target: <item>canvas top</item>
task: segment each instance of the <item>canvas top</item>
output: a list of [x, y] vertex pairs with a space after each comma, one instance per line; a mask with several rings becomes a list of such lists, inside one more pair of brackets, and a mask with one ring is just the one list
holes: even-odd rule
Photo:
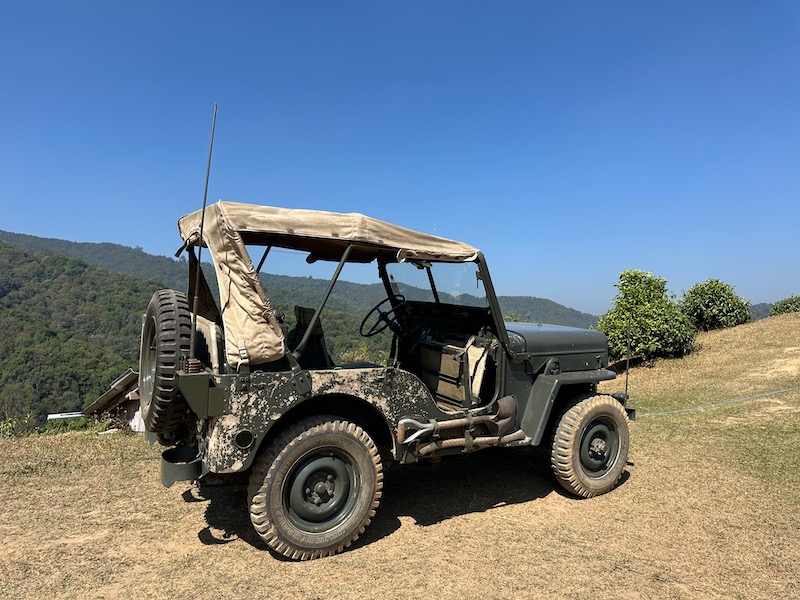
[[218, 280], [228, 364], [234, 367], [245, 361], [256, 364], [278, 360], [285, 354], [284, 336], [246, 247], [250, 245], [272, 246], [309, 252], [308, 260], [340, 260], [346, 248], [352, 246], [348, 262], [370, 262], [382, 254], [386, 260], [410, 260], [464, 262], [476, 260], [480, 251], [470, 245], [415, 231], [355, 213], [338, 213], [313, 210], [280, 208], [224, 201], [206, 207], [201, 243], [200, 238], [202, 211], [198, 210], [181, 218], [178, 224], [181, 237], [188, 244], [202, 244], [210, 249]]
[[[413, 259], [458, 262], [472, 261], [476, 258], [478, 250], [467, 244], [411, 230], [357, 213], [339, 213], [315, 210], [281, 208], [225, 201], [220, 201], [206, 208], [206, 219], [203, 229], [204, 245], [214, 248], [213, 239], [237, 232], [246, 245], [269, 245], [309, 252], [312, 259], [338, 261], [347, 245], [353, 244], [350, 261], [369, 262], [382, 253], [394, 253], [397, 260]], [[181, 218], [179, 222], [179, 231], [184, 241], [195, 242], [199, 235], [202, 212], [198, 210]]]

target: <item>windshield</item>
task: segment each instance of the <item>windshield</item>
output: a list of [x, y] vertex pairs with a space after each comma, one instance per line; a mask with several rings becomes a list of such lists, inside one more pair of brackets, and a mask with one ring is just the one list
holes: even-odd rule
[[473, 262], [456, 263], [448, 262], [407, 261], [400, 263], [392, 263], [385, 265], [393, 292], [404, 296], [407, 300], [479, 307], [488, 307], [488, 302], [482, 281], [480, 277], [477, 264]]

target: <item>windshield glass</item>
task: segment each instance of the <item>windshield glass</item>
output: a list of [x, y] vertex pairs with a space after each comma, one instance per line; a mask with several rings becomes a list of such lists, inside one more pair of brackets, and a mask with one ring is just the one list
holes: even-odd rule
[[480, 307], [487, 307], [488, 303], [482, 281], [479, 277], [478, 265], [474, 262], [458, 263], [435, 263], [416, 261], [409, 261], [401, 263], [391, 263], [386, 266], [393, 292], [402, 295], [408, 300]]

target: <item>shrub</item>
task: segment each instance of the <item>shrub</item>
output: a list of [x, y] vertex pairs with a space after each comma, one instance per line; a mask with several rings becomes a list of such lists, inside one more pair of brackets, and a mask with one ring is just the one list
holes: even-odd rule
[[732, 286], [719, 280], [709, 278], [705, 282], [695, 284], [684, 295], [680, 304], [683, 310], [696, 328], [703, 331], [732, 327], [748, 322], [751, 318], [749, 301], [737, 295]]
[[16, 432], [16, 421], [13, 419], [4, 419], [0, 421], [0, 438], [5, 437], [12, 437]]
[[40, 429], [40, 433], [47, 434], [55, 434], [73, 431], [100, 431], [105, 429], [105, 425], [96, 423], [93, 417], [80, 417], [72, 419], [62, 419], [49, 421]]
[[683, 356], [693, 349], [696, 331], [682, 309], [667, 295], [666, 280], [651, 273], [637, 270], [625, 270], [615, 286], [618, 290], [611, 310], [599, 318], [599, 329], [608, 336], [609, 350], [612, 357], [617, 358], [629, 352], [646, 360], [661, 357]]
[[782, 314], [800, 312], [800, 295], [794, 294], [773, 304], [770, 310], [770, 315], [773, 316]]
[[35, 422], [31, 413], [27, 413], [16, 418], [11, 417], [7, 417], [4, 419], [0, 419], [0, 437], [12, 437], [26, 435], [35, 429]]

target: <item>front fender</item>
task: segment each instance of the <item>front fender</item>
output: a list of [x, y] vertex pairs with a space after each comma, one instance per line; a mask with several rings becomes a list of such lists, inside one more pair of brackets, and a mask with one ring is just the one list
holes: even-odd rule
[[521, 428], [532, 440], [532, 445], [539, 445], [545, 432], [550, 415], [561, 387], [565, 385], [584, 384], [595, 384], [601, 381], [613, 379], [617, 376], [613, 371], [605, 369], [599, 369], [591, 371], [583, 371], [567, 372], [551, 375], [539, 375], [531, 388], [521, 422]]

